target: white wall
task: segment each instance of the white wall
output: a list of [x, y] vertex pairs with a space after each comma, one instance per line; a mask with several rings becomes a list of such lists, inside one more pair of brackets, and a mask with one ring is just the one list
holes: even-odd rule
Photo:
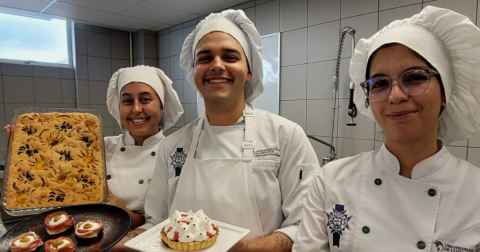
[[[425, 6], [430, 5], [448, 8], [468, 16], [476, 25], [479, 12], [479, 0], [440, 0], [436, 1], [408, 0], [255, 0], [233, 7], [237, 9], [243, 9], [256, 25], [262, 35], [281, 31], [281, 73], [280, 96], [280, 114], [302, 126], [307, 133], [329, 141], [331, 129], [332, 95], [331, 87], [338, 44], [338, 35], [341, 28], [348, 25], [356, 29], [356, 40], [373, 35], [379, 29], [394, 20], [409, 17], [418, 12]], [[358, 126], [348, 127], [344, 125], [349, 119], [346, 112], [348, 100], [348, 74], [351, 40], [347, 37], [342, 58], [340, 72], [340, 105], [338, 139], [335, 139], [339, 157], [354, 155], [360, 152], [378, 148], [382, 142], [381, 129], [371, 120], [361, 115], [354, 119]], [[196, 115], [195, 91], [184, 78], [185, 74], [178, 64], [180, 50], [184, 39], [195, 26], [199, 18], [159, 32], [159, 65], [172, 79], [185, 109], [185, 114], [171, 131], [176, 130], [195, 119]], [[447, 147], [453, 154], [480, 166], [480, 134], [470, 139], [455, 143]], [[329, 149], [316, 142], [312, 142], [319, 158], [328, 154]]]

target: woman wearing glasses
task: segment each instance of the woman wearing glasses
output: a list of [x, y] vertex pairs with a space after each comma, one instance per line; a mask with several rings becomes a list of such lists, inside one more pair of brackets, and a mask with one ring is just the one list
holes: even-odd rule
[[350, 74], [354, 82], [363, 88], [364, 94], [356, 92], [357, 104], [365, 102], [360, 111], [376, 121], [385, 132], [385, 143], [380, 150], [364, 153], [330, 163], [321, 170], [310, 188], [297, 238], [292, 250], [301, 252], [316, 251], [432, 251], [480, 251], [480, 168], [451, 155], [444, 145], [454, 141], [466, 139], [480, 130], [480, 30], [464, 16], [449, 10], [432, 7], [427, 7], [420, 13], [404, 20], [394, 21], [369, 39], [363, 39], [358, 43], [350, 65]]

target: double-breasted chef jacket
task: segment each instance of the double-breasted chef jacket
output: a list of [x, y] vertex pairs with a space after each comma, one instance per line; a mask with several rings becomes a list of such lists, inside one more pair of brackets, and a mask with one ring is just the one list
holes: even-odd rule
[[312, 146], [300, 126], [284, 118], [246, 104], [244, 112], [235, 125], [227, 126], [212, 126], [205, 115], [167, 137], [160, 147], [158, 160], [146, 201], [145, 208], [146, 224], [140, 228], [149, 228], [168, 218], [175, 210], [184, 211], [203, 209], [211, 219], [250, 229], [249, 238], [271, 234], [276, 231], [283, 233], [295, 240], [302, 213], [303, 205], [310, 182], [319, 168], [318, 160]]
[[[399, 175], [400, 166], [395, 156], [383, 145], [379, 151], [366, 152], [330, 163], [323, 167], [312, 183], [306, 203], [303, 218], [293, 250], [298, 252], [321, 251], [367, 252], [378, 251], [400, 252], [411, 251], [428, 251], [433, 252], [442, 251], [471, 252], [480, 251], [480, 169], [464, 160], [454, 157], [444, 146], [432, 156], [420, 162], [414, 167], [411, 179]], [[439, 140], [439, 146], [443, 145]]]
[[132, 211], [140, 214], [144, 214], [144, 205], [147, 192], [150, 185], [157, 158], [158, 149], [160, 144], [165, 137], [162, 130], [158, 133], [145, 139], [142, 146], [135, 145], [135, 141], [129, 133], [104, 138], [105, 148], [105, 153], [107, 168], [107, 182], [110, 190], [124, 201], [127, 208]]

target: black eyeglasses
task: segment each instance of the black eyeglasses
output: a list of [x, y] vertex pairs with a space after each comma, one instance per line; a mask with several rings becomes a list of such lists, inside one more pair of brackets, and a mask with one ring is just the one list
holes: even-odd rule
[[427, 68], [425, 69], [411, 69], [404, 72], [396, 79], [391, 79], [385, 76], [374, 77], [363, 82], [360, 85], [364, 91], [366, 96], [368, 97], [370, 101], [377, 102], [381, 101], [387, 98], [391, 91], [392, 90], [393, 82], [396, 81], [403, 91], [410, 96], [414, 96], [422, 94], [426, 91], [430, 82], [430, 75], [439, 75], [439, 73], [432, 69]]

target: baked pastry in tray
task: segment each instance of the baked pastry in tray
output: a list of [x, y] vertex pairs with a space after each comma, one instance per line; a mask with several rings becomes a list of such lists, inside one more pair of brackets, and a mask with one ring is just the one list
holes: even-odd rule
[[9, 157], [7, 197], [6, 204], [8, 210], [70, 205], [102, 202], [106, 198], [105, 171], [103, 157], [101, 127], [100, 120], [96, 115], [89, 113], [27, 113], [18, 116], [13, 129]]

